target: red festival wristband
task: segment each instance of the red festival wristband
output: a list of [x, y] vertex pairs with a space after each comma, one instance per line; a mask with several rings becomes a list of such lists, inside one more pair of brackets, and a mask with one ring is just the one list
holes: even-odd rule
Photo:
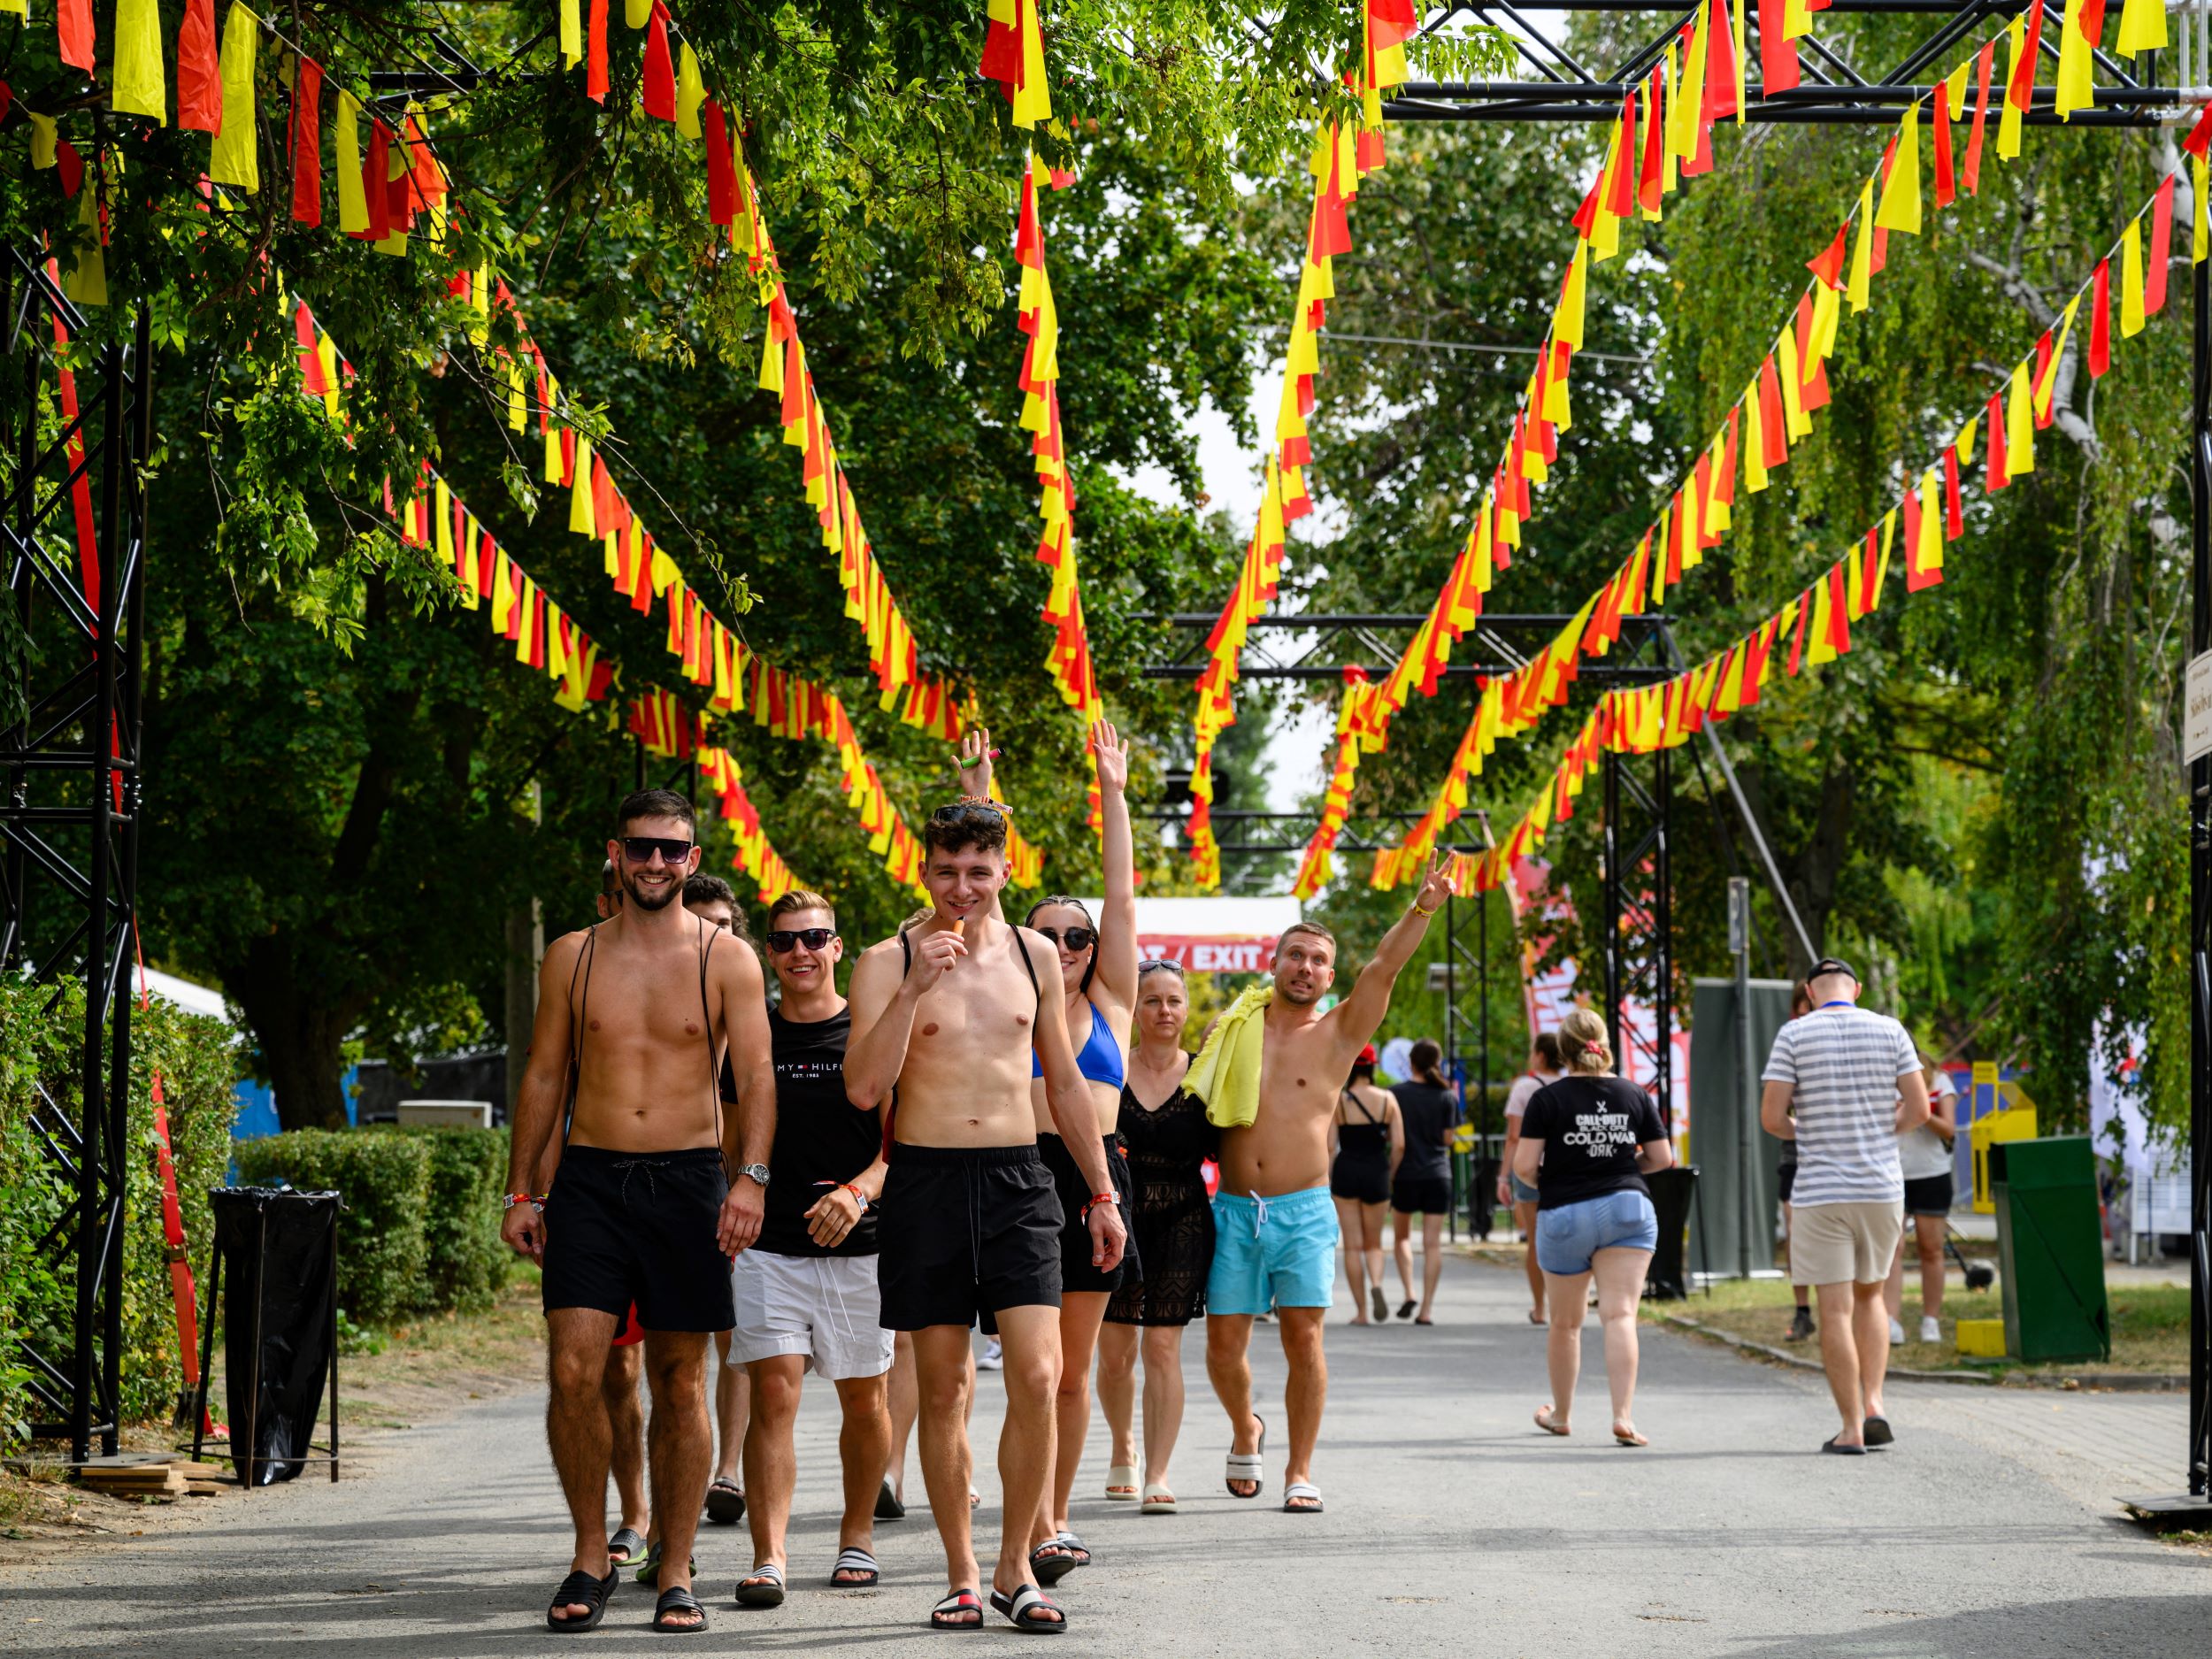
[[1118, 1194], [1112, 1192], [1092, 1194], [1083, 1208], [1080, 1219], [1087, 1222], [1091, 1210], [1102, 1204], [1118, 1204]]

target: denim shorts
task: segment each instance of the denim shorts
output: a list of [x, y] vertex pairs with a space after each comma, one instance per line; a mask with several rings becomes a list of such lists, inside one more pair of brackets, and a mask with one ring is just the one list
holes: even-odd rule
[[1590, 1271], [1594, 1252], [1613, 1247], [1654, 1251], [1659, 1240], [1655, 1213], [1647, 1196], [1640, 1191], [1624, 1190], [1538, 1212], [1535, 1244], [1538, 1263], [1545, 1272], [1566, 1276]]
[[1538, 1202], [1540, 1194], [1538, 1187], [1523, 1180], [1509, 1168], [1507, 1174], [1509, 1193], [1515, 1204]]

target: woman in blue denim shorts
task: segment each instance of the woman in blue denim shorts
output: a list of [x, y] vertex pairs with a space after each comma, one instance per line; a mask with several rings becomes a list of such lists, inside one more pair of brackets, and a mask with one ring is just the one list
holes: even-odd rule
[[1646, 1274], [1658, 1236], [1656, 1219], [1642, 1175], [1671, 1166], [1672, 1148], [1655, 1104], [1642, 1089], [1615, 1075], [1605, 1022], [1593, 1010], [1577, 1008], [1562, 1022], [1558, 1041], [1569, 1073], [1535, 1093], [1523, 1117], [1513, 1173], [1539, 1190], [1535, 1251], [1546, 1281], [1549, 1321], [1547, 1352], [1554, 1398], [1534, 1414], [1540, 1429], [1566, 1436], [1580, 1363], [1581, 1333], [1591, 1276], [1595, 1275], [1617, 1441], [1632, 1447], [1648, 1444], [1633, 1425], [1632, 1408], [1639, 1356], [1636, 1321]]

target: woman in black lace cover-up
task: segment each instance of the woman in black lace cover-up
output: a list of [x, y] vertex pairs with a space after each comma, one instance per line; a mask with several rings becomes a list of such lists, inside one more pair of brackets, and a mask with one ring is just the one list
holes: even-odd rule
[[1121, 1501], [1137, 1499], [1134, 1378], [1141, 1333], [1144, 1364], [1144, 1463], [1141, 1500], [1145, 1514], [1173, 1513], [1176, 1502], [1165, 1477], [1185, 1407], [1181, 1349], [1184, 1327], [1204, 1314], [1205, 1290], [1214, 1248], [1214, 1222], [1201, 1164], [1217, 1152], [1217, 1131], [1206, 1119], [1204, 1106], [1181, 1087], [1192, 1058], [1179, 1046], [1187, 1005], [1181, 972], [1173, 963], [1142, 964], [1127, 1076], [1118, 1125], [1127, 1156], [1136, 1197], [1130, 1225], [1145, 1278], [1141, 1283], [1125, 1282], [1110, 1302], [1099, 1346], [1098, 1393], [1114, 1439], [1106, 1496]]

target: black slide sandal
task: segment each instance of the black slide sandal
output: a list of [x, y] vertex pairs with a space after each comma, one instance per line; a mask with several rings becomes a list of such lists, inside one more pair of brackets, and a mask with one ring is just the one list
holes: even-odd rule
[[984, 1623], [982, 1602], [972, 1589], [961, 1589], [947, 1595], [933, 1607], [929, 1617], [929, 1625], [933, 1630], [955, 1632], [979, 1630]]
[[1018, 1629], [1027, 1633], [1062, 1633], [1067, 1629], [1064, 1612], [1057, 1620], [1036, 1617], [1041, 1609], [1061, 1613], [1056, 1603], [1046, 1598], [1034, 1586], [1024, 1584], [1010, 1594], [995, 1590], [990, 1594], [991, 1606]]
[[904, 1518], [906, 1513], [904, 1506], [893, 1489], [887, 1479], [882, 1484], [874, 1506], [873, 1517], [880, 1521], [892, 1521]]
[[1055, 1585], [1079, 1564], [1073, 1552], [1056, 1538], [1038, 1546], [1027, 1558], [1039, 1583], [1048, 1587]]
[[710, 1521], [722, 1525], [733, 1524], [742, 1519], [746, 1511], [746, 1497], [734, 1482], [725, 1477], [711, 1482], [705, 1497], [705, 1512]]
[[[652, 1625], [656, 1632], [685, 1634], [703, 1632], [709, 1627], [705, 1609], [688, 1588], [672, 1586], [661, 1592], [657, 1600]], [[675, 1612], [687, 1612], [697, 1614], [697, 1623], [689, 1624], [665, 1623], [668, 1615]]]
[[[604, 1579], [581, 1571], [572, 1571], [560, 1585], [549, 1606], [547, 1617], [548, 1628], [557, 1632], [572, 1632], [594, 1630], [603, 1618], [607, 1605], [619, 1582], [619, 1572], [611, 1568]], [[590, 1609], [582, 1618], [555, 1618], [554, 1610], [571, 1605], [584, 1605]]]
[[734, 1592], [734, 1598], [738, 1605], [767, 1608], [780, 1606], [785, 1600], [786, 1593], [782, 1564], [772, 1562], [757, 1563], [752, 1571], [739, 1581]]

